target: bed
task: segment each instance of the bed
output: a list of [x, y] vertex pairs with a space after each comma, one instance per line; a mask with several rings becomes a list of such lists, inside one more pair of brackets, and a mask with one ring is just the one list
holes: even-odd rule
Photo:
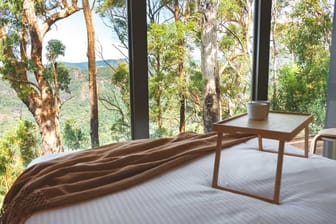
[[[174, 168], [155, 177], [124, 190], [72, 205], [34, 213], [25, 223], [30, 224], [109, 224], [113, 223], [120, 224], [176, 224], [180, 223], [207, 224], [280, 223], [301, 224], [336, 223], [336, 161], [312, 154], [307, 158], [285, 156], [284, 161], [280, 200], [280, 206], [252, 198], [220, 190], [211, 187], [213, 171], [214, 153], [212, 152], [201, 157]], [[226, 148], [222, 150], [219, 178], [219, 184], [240, 190], [271, 197], [273, 193], [276, 154], [258, 151], [258, 140], [254, 138]], [[264, 149], [277, 149], [278, 141], [263, 139]], [[301, 154], [302, 150], [286, 143], [284, 151]], [[32, 161], [32, 165], [47, 160], [53, 159], [53, 155]]]

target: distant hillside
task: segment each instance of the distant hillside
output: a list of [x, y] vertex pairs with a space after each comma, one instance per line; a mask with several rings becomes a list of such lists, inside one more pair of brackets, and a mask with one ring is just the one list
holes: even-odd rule
[[[99, 67], [103, 67], [107, 66], [107, 64], [114, 66], [118, 65], [121, 62], [126, 60], [124, 59], [110, 59], [103, 61], [104, 60], [100, 60], [96, 61], [96, 66]], [[63, 63], [67, 66], [70, 67], [82, 69], [86, 70], [87, 68], [88, 70], [88, 63], [86, 62], [61, 62]]]
[[[66, 66], [69, 66], [71, 80], [69, 88], [71, 93], [71, 98], [63, 104], [60, 117], [60, 121], [61, 129], [66, 120], [71, 120], [75, 121], [77, 126], [84, 132], [86, 136], [89, 136], [90, 130], [90, 114], [89, 93], [88, 89], [89, 87], [87, 75], [86, 62], [80, 63], [65, 63]], [[0, 139], [6, 131], [15, 130], [19, 120], [22, 119], [29, 120], [34, 122], [34, 118], [23, 103], [18, 98], [15, 91], [11, 88], [8, 82], [0, 78]], [[111, 142], [111, 128], [117, 117], [112, 115], [113, 113], [100, 104], [99, 109], [99, 123], [100, 140], [101, 144]], [[97, 61], [97, 85], [99, 90], [99, 94], [106, 94], [110, 92], [109, 87], [112, 71], [110, 68], [105, 65], [103, 61]], [[118, 63], [118, 60], [109, 60], [109, 63]]]

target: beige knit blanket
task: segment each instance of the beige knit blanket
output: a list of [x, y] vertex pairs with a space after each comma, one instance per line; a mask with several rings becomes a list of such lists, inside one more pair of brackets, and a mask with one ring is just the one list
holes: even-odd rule
[[[215, 150], [217, 137], [216, 133], [201, 134], [189, 133], [184, 133], [175, 137], [169, 138], [135, 140], [127, 142], [111, 144], [96, 148], [75, 153], [59, 158], [37, 164], [24, 171], [18, 178], [6, 196], [1, 211], [0, 224], [17, 224], [24, 223], [33, 213], [44, 210], [70, 205], [109, 194], [126, 189], [163, 173], [174, 167], [185, 163]], [[249, 135], [235, 134], [237, 135], [228, 135], [223, 137], [223, 147], [228, 147], [245, 141], [252, 137]]]

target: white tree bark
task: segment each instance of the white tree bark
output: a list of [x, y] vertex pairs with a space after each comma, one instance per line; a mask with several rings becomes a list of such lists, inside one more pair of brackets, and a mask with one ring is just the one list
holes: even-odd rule
[[218, 5], [218, 1], [206, 0], [201, 0], [199, 3], [199, 8], [202, 14], [201, 21], [201, 68], [204, 80], [206, 84], [205, 85], [203, 97], [204, 102], [203, 109], [203, 116], [204, 128], [205, 132], [212, 131], [212, 124], [220, 119], [220, 100], [219, 77], [218, 67], [217, 52], [217, 24], [216, 22]]

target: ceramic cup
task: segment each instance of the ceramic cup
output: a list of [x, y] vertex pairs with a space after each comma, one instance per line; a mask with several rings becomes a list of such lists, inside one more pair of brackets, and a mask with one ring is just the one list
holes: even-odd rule
[[251, 101], [254, 102], [259, 103], [263, 103], [267, 104], [267, 117], [270, 110], [270, 101], [264, 100], [258, 100], [256, 101]]
[[267, 119], [268, 115], [269, 108], [269, 104], [268, 104], [264, 102], [256, 101], [252, 101], [247, 104], [247, 110], [248, 118], [252, 120], [262, 120]]

